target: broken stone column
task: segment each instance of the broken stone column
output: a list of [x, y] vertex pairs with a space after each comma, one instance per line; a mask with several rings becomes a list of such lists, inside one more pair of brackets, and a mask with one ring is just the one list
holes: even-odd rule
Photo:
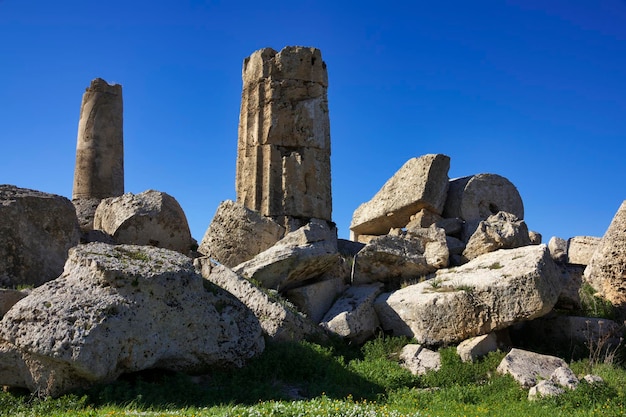
[[82, 230], [88, 230], [92, 228], [93, 216], [99, 200], [124, 194], [123, 128], [123, 114], [122, 87], [118, 84], [111, 85], [101, 78], [95, 78], [83, 94], [78, 129], [76, 159], [72, 197], [76, 206], [80, 207], [78, 213]]
[[278, 53], [270, 48], [260, 49], [244, 60], [242, 75], [243, 87], [239, 127], [236, 185], [237, 201], [245, 206], [273, 219], [286, 227], [294, 218], [306, 222], [311, 217], [331, 221], [330, 132], [327, 96], [328, 77], [325, 64], [318, 49], [305, 47], [286, 47]]

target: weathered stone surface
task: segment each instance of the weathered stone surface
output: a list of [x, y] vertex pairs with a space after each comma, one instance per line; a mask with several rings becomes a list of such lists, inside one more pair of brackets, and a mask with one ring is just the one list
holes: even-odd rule
[[539, 399], [543, 397], [551, 397], [560, 395], [566, 392], [554, 382], [550, 380], [540, 380], [536, 385], [532, 386], [529, 390], [528, 396], [528, 400], [533, 401]]
[[589, 384], [593, 384], [602, 383], [604, 382], [603, 378], [597, 375], [593, 375], [589, 374], [583, 377], [583, 380], [587, 382]]
[[367, 285], [350, 287], [333, 305], [321, 321], [320, 325], [329, 331], [357, 343], [362, 343], [374, 335], [379, 326], [378, 318], [374, 310], [373, 305], [374, 299], [382, 292], [382, 284], [378, 283]]
[[467, 221], [482, 220], [501, 211], [513, 214], [519, 219], [524, 219], [523, 202], [516, 187], [506, 178], [495, 174], [480, 174], [466, 177], [451, 180], [443, 214], [447, 218], [457, 217]]
[[410, 279], [422, 276], [448, 265], [449, 253], [444, 230], [432, 227], [427, 229], [412, 229], [405, 232], [401, 232], [401, 236], [389, 235], [381, 236], [373, 240], [360, 251], [355, 258], [355, 263], [353, 283], [360, 284], [376, 281], [386, 282], [398, 279]]
[[289, 233], [275, 245], [251, 259], [233, 268], [236, 273], [260, 283], [266, 288], [279, 290], [279, 291], [290, 288], [303, 281], [320, 276], [330, 269], [338, 262], [337, 243], [336, 233], [330, 229], [325, 221], [313, 218], [309, 224], [293, 232]]
[[405, 227], [406, 229], [421, 228], [427, 228], [434, 224], [443, 220], [443, 218], [438, 214], [434, 213], [427, 209], [421, 209], [420, 211], [410, 217], [410, 221]]
[[247, 306], [257, 318], [264, 332], [271, 340], [281, 342], [307, 340], [319, 342], [326, 339], [326, 335], [320, 327], [288, 305], [276, 294], [263, 290], [223, 265], [216, 266], [211, 264], [210, 258], [202, 257], [194, 261], [196, 266], [201, 272], [204, 278], [231, 293]]
[[559, 263], [563, 263], [567, 262], [567, 241], [559, 237], [553, 236], [548, 243], [548, 248], [553, 259]]
[[96, 78], [91, 83], [84, 94], [82, 100], [77, 138], [76, 159], [72, 199], [100, 199], [122, 195], [124, 190], [123, 125], [123, 113], [122, 86], [118, 84], [110, 85], [102, 79]]
[[279, 52], [270, 48], [260, 49], [244, 60], [242, 75], [243, 85], [239, 130], [236, 184], [237, 201], [244, 205], [278, 221], [286, 217], [331, 219], [330, 134], [327, 93], [328, 80], [326, 66], [317, 48], [298, 47], [286, 47]]
[[439, 353], [428, 349], [418, 344], [409, 344], [404, 346], [399, 355], [401, 366], [409, 370], [414, 375], [421, 375], [425, 374], [429, 371], [438, 371], [441, 367], [441, 357]]
[[578, 385], [579, 381], [575, 374], [570, 368], [566, 366], [562, 366], [554, 370], [550, 378], [551, 381], [558, 385], [571, 390], [575, 389]]
[[101, 201], [101, 198], [78, 198], [72, 200], [73, 205], [74, 205], [79, 223], [80, 228], [82, 233], [88, 232], [93, 230], [93, 225], [95, 213], [98, 206]]
[[460, 240], [454, 237], [448, 236], [446, 236], [446, 242], [448, 249], [450, 255], [462, 255], [462, 254], [465, 249], [466, 245]]
[[61, 274], [69, 249], [79, 243], [80, 233], [74, 206], [67, 198], [55, 195], [8, 185], [0, 185], [0, 286], [9, 287], [20, 285], [38, 285], [56, 278]]
[[530, 241], [530, 244], [534, 245], [538, 245], [542, 243], [542, 235], [539, 233], [535, 231], [529, 231], [528, 233]]
[[199, 252], [231, 268], [241, 263], [251, 259], [258, 254], [268, 249], [281, 239], [285, 233], [285, 229], [271, 219], [263, 216], [258, 212], [245, 207], [241, 204], [230, 200], [226, 200], [220, 204], [211, 223], [206, 232], [198, 249]]
[[505, 357], [498, 366], [497, 371], [502, 374], [509, 374], [520, 384], [525, 388], [529, 388], [536, 385], [539, 379], [548, 380], [556, 369], [560, 367], [567, 367], [566, 362], [558, 357], [550, 356], [513, 348]]
[[179, 203], [171, 196], [163, 192], [148, 190], [138, 194], [127, 193], [122, 196], [104, 199], [97, 208], [94, 220], [94, 228], [102, 230], [112, 236], [119, 244], [149, 245], [177, 251], [187, 255], [190, 251], [192, 244], [191, 234], [186, 217]]
[[463, 362], [472, 362], [486, 355], [491, 352], [495, 352], [498, 348], [497, 337], [494, 332], [488, 334], [479, 336], [473, 337], [462, 342], [457, 346], [457, 353]]
[[582, 279], [585, 267], [581, 265], [559, 264], [562, 274], [562, 290], [556, 305], [555, 308], [565, 310], [578, 310], [582, 307], [580, 292], [582, 283]]
[[467, 260], [473, 259], [481, 255], [501, 249], [510, 249], [530, 245], [529, 233], [525, 221], [518, 219], [515, 215], [505, 212], [499, 212], [490, 216], [485, 220], [479, 222], [478, 226], [469, 239], [463, 252], [463, 257]]
[[440, 154], [428, 154], [408, 161], [390, 178], [370, 201], [362, 204], [355, 210], [350, 227], [351, 231], [354, 235], [370, 234], [375, 235], [385, 235], [391, 228], [404, 227], [409, 223], [411, 216], [425, 208], [436, 214], [441, 214], [446, 197], [448, 186], [448, 172], [450, 164], [450, 157]]
[[[8, 312], [0, 323], [0, 341], [8, 347], [1, 356], [0, 384], [21, 386], [44, 395], [57, 395], [73, 389], [113, 380], [123, 373], [155, 368], [187, 372], [205, 372], [213, 366], [242, 366], [245, 361], [263, 350], [264, 341], [258, 321], [247, 308], [230, 294], [204, 281], [195, 271], [191, 259], [176, 252], [152, 247], [126, 245], [116, 246], [94, 243], [75, 247], [71, 251], [62, 276], [35, 289]], [[15, 374], [21, 375], [21, 384], [16, 383]]]
[[310, 284], [290, 290], [285, 293], [285, 297], [297, 307], [302, 312], [315, 323], [319, 323], [323, 318], [339, 295], [347, 289], [343, 277], [335, 277], [337, 278], [326, 279]]
[[451, 236], [460, 238], [461, 237], [465, 221], [459, 218], [444, 218], [441, 220], [436, 222], [434, 226], [444, 229], [447, 236]]
[[396, 334], [415, 337], [418, 343], [433, 345], [459, 342], [468, 338], [508, 327], [514, 323], [541, 317], [550, 311], [556, 302], [560, 291], [560, 275], [544, 244], [508, 250], [501, 250], [481, 256], [460, 267], [438, 271], [432, 279], [381, 295], [374, 304], [383, 328]]
[[0, 317], [1, 319], [10, 309], [14, 305], [20, 300], [28, 295], [28, 293], [24, 291], [15, 290], [11, 289], [0, 289]]
[[621, 205], [603, 237], [589, 264], [585, 270], [584, 277], [603, 297], [615, 305], [619, 306], [623, 309], [626, 308], [626, 199]]
[[567, 252], [568, 258], [567, 262], [571, 264], [584, 265], [588, 265], [592, 258], [602, 239], [598, 237], [586, 236], [578, 236], [570, 238], [567, 242]]

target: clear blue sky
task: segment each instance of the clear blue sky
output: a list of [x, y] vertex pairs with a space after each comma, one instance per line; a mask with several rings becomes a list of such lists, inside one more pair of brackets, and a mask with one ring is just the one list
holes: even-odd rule
[[242, 60], [259, 48], [299, 45], [319, 47], [328, 67], [332, 154], [333, 219], [338, 223], [340, 237], [347, 237], [352, 213], [357, 206], [370, 198], [407, 159], [429, 153], [444, 153], [451, 157], [450, 178], [490, 172], [506, 177], [517, 186], [524, 201], [528, 227], [543, 234], [545, 243], [551, 236], [602, 235], [626, 195], [626, 0], [398, 1], [265, 1], [133, 0], [86, 1], [0, 0], [0, 182], [71, 197], [78, 121], [82, 93], [96, 76], [124, 85], [125, 189], [135, 194], [152, 188], [172, 194], [185, 210], [194, 237], [200, 241], [220, 201], [235, 198], [234, 184]]

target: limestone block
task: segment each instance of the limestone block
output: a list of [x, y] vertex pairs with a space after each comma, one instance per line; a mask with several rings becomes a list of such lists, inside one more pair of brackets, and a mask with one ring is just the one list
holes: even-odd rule
[[626, 278], [626, 199], [621, 205], [604, 235], [589, 264], [585, 270], [584, 275], [585, 279], [605, 298], [614, 304], [621, 306], [626, 305], [626, 288], [624, 285]]
[[491, 352], [495, 352], [498, 348], [497, 337], [495, 333], [489, 333], [489, 334], [473, 337], [462, 342], [457, 347], [457, 353], [463, 362], [472, 362], [486, 355]]
[[205, 279], [231, 293], [247, 306], [259, 321], [264, 333], [272, 340], [278, 342], [307, 340], [318, 342], [325, 340], [326, 336], [320, 327], [289, 305], [279, 296], [258, 287], [223, 265], [216, 266], [211, 264], [210, 258], [205, 257], [195, 259], [194, 263]]
[[458, 239], [450, 236], [446, 236], [446, 242], [448, 249], [450, 255], [462, 255], [462, 254], [466, 247], [465, 243]]
[[443, 218], [435, 223], [435, 227], [443, 228], [448, 236], [460, 237], [462, 233], [464, 225], [464, 221], [459, 218]]
[[519, 219], [524, 219], [523, 202], [517, 189], [507, 178], [494, 174], [480, 174], [451, 180], [443, 214], [445, 218], [457, 217], [467, 221], [482, 220], [501, 211], [513, 214]]
[[553, 259], [559, 263], [563, 263], [567, 262], [567, 241], [559, 237], [553, 236], [548, 243], [548, 248]]
[[570, 368], [566, 366], [562, 366], [554, 370], [550, 378], [551, 381], [558, 385], [571, 390], [576, 389], [579, 383], [578, 379], [574, 373]]
[[[97, 243], [76, 246], [71, 250], [61, 277], [36, 288], [9, 311], [0, 323], [0, 341], [13, 348], [0, 353], [3, 369], [0, 373], [0, 385], [12, 385], [17, 382], [2, 380], [5, 375], [19, 374], [21, 368], [21, 386], [39, 394], [56, 396], [74, 389], [87, 387], [94, 384], [111, 382], [123, 373], [155, 368], [192, 373], [205, 372], [215, 366], [242, 366], [246, 360], [264, 351], [264, 341], [258, 321], [246, 307], [229, 293], [207, 283], [195, 272], [191, 259], [176, 252], [153, 247], [125, 245], [115, 246]], [[19, 361], [15, 357], [15, 350], [19, 351]]]
[[529, 233], [525, 221], [518, 219], [515, 215], [505, 212], [499, 212], [490, 216], [485, 220], [479, 222], [478, 226], [469, 239], [463, 252], [463, 257], [467, 260], [473, 259], [481, 255], [501, 249], [510, 249], [530, 245]]
[[271, 219], [263, 216], [258, 212], [245, 207], [241, 204], [230, 200], [226, 200], [220, 204], [211, 223], [208, 228], [198, 248], [199, 252], [214, 259], [220, 263], [231, 268], [241, 263], [251, 259], [258, 254], [270, 248], [284, 236], [285, 229]]
[[313, 218], [309, 224], [293, 232], [289, 233], [272, 247], [260, 253], [250, 260], [242, 263], [233, 268], [234, 272], [244, 277], [260, 283], [263, 287], [280, 291], [298, 286], [300, 283], [309, 279], [319, 277], [335, 266], [339, 259], [336, 234], [329, 227], [325, 221]]
[[2, 288], [0, 291], [0, 319], [20, 300], [28, 295], [29, 292], [10, 289], [6, 289]]
[[319, 323], [330, 308], [339, 295], [344, 292], [346, 288], [343, 277], [327, 279], [290, 290], [285, 293], [285, 297], [295, 305], [309, 318], [315, 323]]
[[414, 375], [423, 375], [430, 371], [438, 371], [441, 367], [441, 357], [439, 353], [428, 349], [418, 344], [409, 344], [404, 346], [399, 355], [401, 366], [409, 370]]
[[592, 258], [602, 239], [598, 237], [584, 236], [571, 237], [567, 242], [567, 254], [568, 258], [567, 262], [571, 264], [584, 265], [588, 265]]
[[497, 371], [502, 374], [509, 374], [521, 385], [527, 389], [537, 384], [539, 379], [549, 380], [554, 371], [560, 367], [567, 367], [566, 362], [562, 359], [553, 356], [545, 355], [514, 348], [505, 357], [498, 366]]
[[589, 374], [583, 377], [583, 381], [584, 380], [589, 384], [593, 384], [602, 383], [604, 382], [603, 378], [597, 375], [593, 375]]
[[88, 232], [93, 230], [93, 223], [96, 209], [101, 201], [101, 198], [77, 198], [72, 200], [73, 205], [74, 205], [79, 223], [80, 228], [82, 233]]
[[128, 193], [121, 196], [104, 199], [97, 208], [94, 219], [94, 229], [102, 230], [110, 235], [120, 244], [149, 245], [177, 251], [185, 254], [189, 254], [192, 244], [192, 239], [186, 217], [179, 203], [171, 196], [163, 192], [148, 190], [138, 194]]
[[242, 77], [243, 87], [239, 127], [236, 185], [237, 201], [244, 205], [278, 221], [282, 221], [285, 217], [304, 218], [317, 218], [330, 221], [332, 207], [330, 169], [330, 127], [328, 111], [326, 66], [318, 49], [301, 47], [287, 47], [278, 52], [268, 48], [257, 51], [244, 61]]
[[123, 125], [123, 113], [122, 86], [118, 84], [110, 85], [102, 79], [98, 78], [93, 80], [83, 95], [78, 128], [75, 169], [72, 199], [100, 199], [122, 195], [124, 191]]
[[554, 382], [550, 380], [540, 380], [536, 385], [532, 386], [529, 390], [528, 396], [528, 400], [534, 401], [540, 398], [557, 396], [563, 394], [565, 391]]
[[58, 277], [61, 273], [68, 254], [68, 250], [79, 243], [80, 233], [75, 210], [71, 202], [65, 197], [17, 187], [10, 185], [0, 185], [0, 287], [14, 287], [20, 285], [31, 285], [36, 286]]
[[440, 154], [428, 154], [408, 161], [390, 178], [370, 201], [362, 204], [355, 210], [350, 227], [351, 231], [357, 235], [385, 235], [392, 228], [405, 227], [410, 221], [411, 216], [423, 209], [427, 209], [436, 214], [441, 214], [446, 197], [448, 186], [448, 172], [450, 164], [450, 157]]
[[545, 245], [535, 245], [509, 250], [501, 250], [481, 256], [466, 264], [456, 268], [437, 271], [431, 279], [379, 296], [374, 305], [384, 330], [414, 338], [421, 344], [434, 345], [460, 342], [471, 337], [506, 328], [515, 323], [543, 316], [553, 308], [560, 292], [560, 273], [549, 255]]
[[432, 227], [427, 229], [414, 229], [404, 232], [400, 236], [388, 235], [375, 238], [360, 251], [355, 258], [355, 263], [353, 279], [353, 283], [360, 284], [377, 281], [386, 282], [401, 279], [415, 279], [448, 265], [449, 253], [444, 230]]
[[441, 216], [426, 209], [422, 209], [418, 212], [410, 217], [410, 221], [404, 228], [408, 230], [415, 228], [427, 228], [434, 224], [443, 220]]
[[542, 235], [539, 233], [535, 231], [529, 231], [528, 233], [530, 241], [530, 244], [534, 245], [538, 245], [542, 243]]
[[364, 342], [373, 336], [379, 327], [378, 319], [373, 307], [374, 300], [382, 291], [382, 283], [350, 287], [333, 305], [323, 318], [320, 324], [320, 326], [335, 334], [359, 344]]
[[582, 283], [582, 279], [585, 267], [581, 265], [559, 264], [562, 274], [562, 290], [556, 305], [555, 308], [565, 310], [578, 310], [582, 307], [580, 292]]

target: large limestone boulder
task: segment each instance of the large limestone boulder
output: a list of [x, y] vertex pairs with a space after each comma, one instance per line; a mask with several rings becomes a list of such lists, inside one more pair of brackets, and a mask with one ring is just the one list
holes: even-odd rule
[[258, 212], [245, 207], [240, 203], [230, 200], [226, 200], [219, 205], [214, 217], [203, 238], [198, 249], [199, 252], [231, 268], [241, 263], [251, 259], [258, 254], [268, 249], [281, 239], [285, 233], [285, 229], [271, 219], [262, 215]]
[[568, 263], [578, 265], [588, 265], [601, 242], [601, 238], [590, 236], [576, 236], [571, 238], [567, 242], [567, 249]]
[[14, 287], [20, 285], [31, 285], [36, 286], [60, 276], [68, 254], [68, 250], [79, 243], [80, 235], [79, 226], [74, 207], [68, 198], [60, 196], [8, 185], [0, 185], [0, 287]]
[[380, 236], [372, 240], [356, 255], [353, 279], [353, 283], [362, 284], [376, 281], [387, 282], [399, 279], [415, 279], [441, 268], [448, 266], [449, 252], [444, 230], [433, 226], [426, 229], [413, 229], [393, 235]]
[[513, 214], [519, 219], [524, 219], [523, 202], [517, 189], [507, 178], [494, 174], [480, 174], [451, 180], [443, 214], [447, 218], [460, 218], [466, 221], [482, 220], [501, 211]]
[[179, 203], [171, 196], [163, 192], [148, 190], [138, 194], [127, 193], [122, 196], [104, 199], [99, 205], [94, 216], [94, 229], [102, 230], [112, 236], [119, 244], [147, 245], [170, 249], [186, 254], [190, 252], [192, 245], [192, 238], [186, 217]]
[[501, 249], [510, 249], [530, 245], [529, 232], [525, 222], [519, 219], [515, 215], [505, 212], [500, 212], [490, 216], [485, 220], [479, 222], [477, 227], [467, 242], [463, 255], [466, 260], [471, 260], [481, 255]]
[[195, 265], [201, 272], [202, 276], [210, 282], [230, 292], [249, 308], [257, 318], [264, 332], [271, 340], [280, 342], [287, 341], [298, 341], [303, 340], [320, 341], [325, 340], [326, 336], [322, 329], [287, 303], [277, 295], [258, 287], [251, 282], [241, 277], [225, 266], [212, 264], [209, 258], [203, 257], [195, 260]]
[[536, 385], [539, 379], [549, 380], [556, 369], [563, 367], [567, 368], [567, 364], [564, 360], [554, 356], [544, 355], [532, 352], [513, 348], [505, 357], [498, 366], [497, 371], [502, 374], [509, 374], [521, 385], [526, 388]]
[[8, 312], [0, 323], [0, 384], [24, 387], [44, 395], [57, 395], [73, 389], [115, 380], [120, 374], [154, 368], [188, 372], [205, 372], [215, 366], [241, 366], [249, 358], [263, 351], [264, 341], [258, 321], [246, 307], [229, 293], [204, 281], [194, 268], [191, 259], [176, 252], [158, 248], [127, 245], [113, 246], [99, 243], [78, 246], [72, 249], [62, 275], [57, 279], [35, 289]]
[[364, 342], [375, 334], [379, 327], [379, 320], [373, 307], [373, 303], [376, 298], [382, 291], [382, 283], [350, 287], [333, 305], [323, 318], [320, 325], [329, 331], [355, 343], [359, 344]]
[[619, 306], [623, 309], [626, 309], [626, 199], [621, 205], [608, 228], [584, 273], [585, 279], [606, 299], [615, 305]]
[[326, 220], [312, 219], [310, 223], [294, 231], [289, 233], [272, 247], [260, 253], [252, 259], [236, 266], [233, 271], [248, 279], [258, 282], [264, 287], [281, 291], [296, 286], [303, 281], [320, 276], [336, 265], [339, 259], [336, 232], [328, 226]]
[[505, 328], [515, 323], [540, 317], [548, 313], [556, 303], [560, 290], [560, 274], [545, 245], [539, 245], [507, 250], [501, 250], [481, 256], [460, 267], [438, 271], [431, 279], [380, 296], [374, 304], [383, 328], [396, 334], [414, 337], [419, 344], [436, 345], [459, 342], [474, 336]]
[[410, 221], [412, 216], [425, 208], [436, 214], [442, 213], [448, 187], [448, 175], [450, 160], [448, 156], [440, 154], [428, 154], [408, 161], [389, 179], [371, 200], [360, 205], [354, 212], [350, 228], [354, 235], [385, 235], [391, 228], [405, 227]]

